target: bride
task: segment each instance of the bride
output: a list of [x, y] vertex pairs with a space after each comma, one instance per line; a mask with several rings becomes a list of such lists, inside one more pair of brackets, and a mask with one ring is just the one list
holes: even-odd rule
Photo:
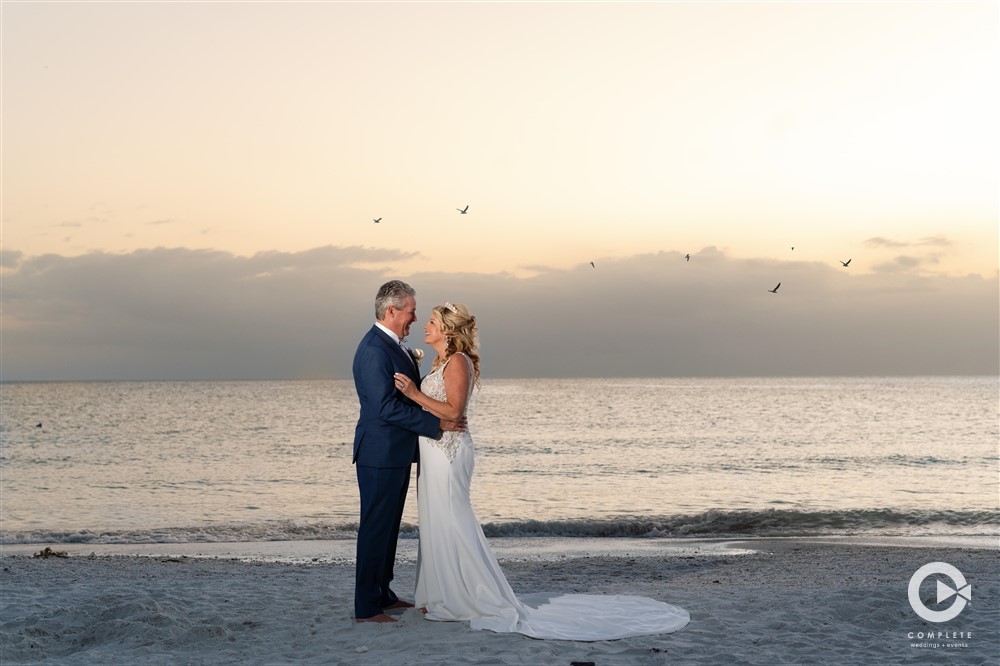
[[[471, 504], [470, 489], [475, 460], [475, 449], [470, 430], [444, 433], [440, 440], [419, 438], [420, 465], [417, 479], [419, 538], [415, 603], [427, 619], [439, 621], [469, 621], [472, 628], [505, 633], [515, 632], [536, 638], [586, 641], [609, 640], [639, 635], [671, 632], [683, 628], [690, 619], [686, 610], [644, 597], [617, 595], [576, 595], [517, 597], [511, 589], [488, 544]], [[425, 340], [437, 353], [432, 370], [422, 381], [422, 393], [406, 375], [394, 375], [396, 388], [437, 417], [453, 421], [464, 415], [473, 389], [479, 382], [479, 362], [476, 320], [464, 305], [447, 303], [435, 307], [424, 328]]]

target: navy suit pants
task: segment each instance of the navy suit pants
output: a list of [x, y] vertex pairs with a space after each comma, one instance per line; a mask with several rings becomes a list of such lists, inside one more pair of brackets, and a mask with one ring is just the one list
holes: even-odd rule
[[370, 467], [357, 465], [356, 469], [360, 494], [360, 519], [357, 542], [355, 601], [355, 618], [360, 619], [368, 618], [379, 614], [398, 599], [389, 586], [392, 580], [398, 535], [411, 473], [411, 467], [397, 468]]

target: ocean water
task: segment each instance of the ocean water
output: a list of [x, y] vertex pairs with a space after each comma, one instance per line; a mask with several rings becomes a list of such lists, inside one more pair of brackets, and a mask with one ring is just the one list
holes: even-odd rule
[[[997, 377], [874, 378], [801, 378], [486, 380], [473, 399], [469, 424], [478, 449], [473, 501], [488, 536], [705, 537], [857, 535], [889, 536], [1000, 535], [1000, 384]], [[59, 543], [130, 544], [354, 538], [359, 502], [351, 453], [358, 405], [351, 381], [4, 383], [0, 392], [0, 544]], [[415, 482], [411, 484], [403, 535], [416, 536]]]

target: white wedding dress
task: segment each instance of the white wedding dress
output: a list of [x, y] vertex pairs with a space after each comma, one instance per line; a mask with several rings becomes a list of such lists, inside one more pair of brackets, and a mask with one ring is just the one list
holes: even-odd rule
[[[644, 597], [617, 595], [535, 595], [518, 598], [511, 589], [490, 548], [471, 505], [470, 485], [474, 467], [474, 445], [470, 432], [446, 432], [439, 441], [420, 437], [420, 466], [417, 484], [419, 515], [419, 538], [415, 601], [416, 608], [426, 608], [426, 619], [440, 621], [469, 621], [472, 628], [504, 633], [517, 632], [534, 638], [585, 641], [613, 640], [632, 636], [673, 632], [683, 628], [689, 621], [689, 614], [684, 609]], [[422, 390], [436, 400], [445, 401], [444, 370], [447, 362], [423, 379]]]

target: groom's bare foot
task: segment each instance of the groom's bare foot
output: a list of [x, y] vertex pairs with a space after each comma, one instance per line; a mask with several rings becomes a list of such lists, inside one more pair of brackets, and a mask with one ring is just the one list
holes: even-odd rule
[[366, 622], [383, 623], [392, 622], [396, 622], [397, 620], [383, 613], [367, 618], [362, 618], [356, 619], [356, 622], [361, 623]]
[[389, 605], [383, 608], [386, 610], [390, 610], [397, 609], [410, 608], [414, 607], [414, 604], [409, 602], [402, 599], [396, 599], [398, 600]]

